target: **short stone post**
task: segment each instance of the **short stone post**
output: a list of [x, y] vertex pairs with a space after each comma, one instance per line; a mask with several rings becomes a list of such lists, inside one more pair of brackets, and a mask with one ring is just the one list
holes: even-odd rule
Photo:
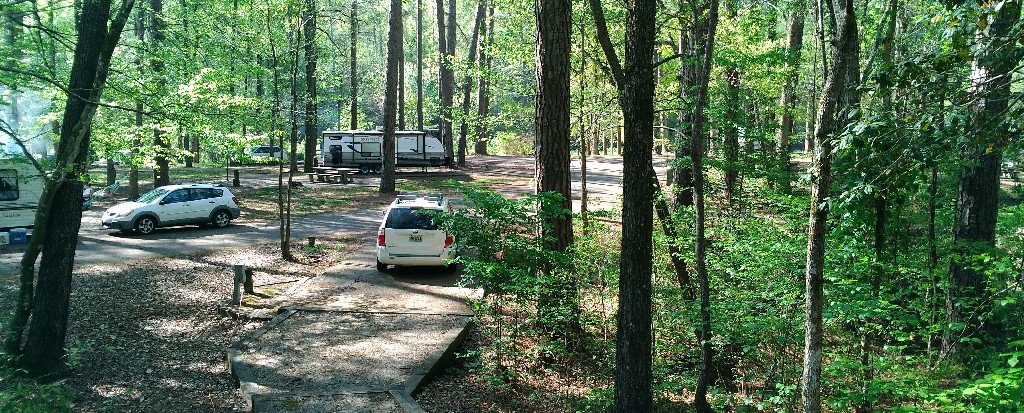
[[242, 304], [242, 298], [241, 285], [245, 282], [246, 276], [246, 269], [244, 265], [233, 265], [234, 277], [232, 299], [231, 303], [234, 305], [239, 306]]
[[232, 186], [235, 187], [239, 187], [240, 185], [239, 171], [240, 170], [237, 169], [233, 170], [233, 175]]
[[307, 237], [307, 244], [309, 248], [315, 247], [316, 241], [316, 237], [314, 236], [311, 236]]

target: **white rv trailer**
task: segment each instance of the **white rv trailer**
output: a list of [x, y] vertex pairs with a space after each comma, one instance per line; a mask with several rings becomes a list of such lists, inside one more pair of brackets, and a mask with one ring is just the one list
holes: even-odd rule
[[43, 177], [28, 159], [14, 157], [0, 159], [0, 233], [15, 228], [29, 228], [33, 227], [39, 200], [42, 194], [45, 181]]
[[[362, 173], [379, 172], [382, 166], [383, 131], [365, 131], [351, 130], [349, 131], [324, 131], [322, 135], [321, 162], [322, 166], [359, 168]], [[441, 166], [445, 164], [445, 153], [443, 145], [436, 135], [423, 131], [396, 131], [396, 167], [414, 167]]]

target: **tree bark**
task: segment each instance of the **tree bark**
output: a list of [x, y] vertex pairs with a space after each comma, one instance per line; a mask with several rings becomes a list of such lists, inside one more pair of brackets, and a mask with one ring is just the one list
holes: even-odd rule
[[350, 71], [349, 75], [350, 79], [350, 119], [349, 128], [356, 131], [359, 128], [358, 123], [358, 86], [359, 82], [357, 68], [357, 36], [358, 32], [357, 9], [357, 0], [353, 0], [350, 7], [349, 23], [350, 25]]
[[[319, 138], [318, 133], [318, 120], [317, 75], [318, 51], [316, 47], [316, 41], [318, 10], [317, 0], [306, 0], [306, 11], [304, 20], [303, 31], [305, 37], [304, 46], [304, 52], [306, 61], [305, 72], [305, 111], [304, 134], [304, 151], [303, 172], [312, 172]], [[292, 171], [296, 169], [296, 148], [292, 147], [291, 154]]]
[[416, 28], [417, 32], [417, 95], [416, 102], [417, 130], [424, 130], [423, 101], [423, 14], [423, 9], [422, 0], [417, 0], [417, 24]]
[[853, 0], [845, 0], [844, 5], [844, 16], [838, 37], [831, 68], [821, 95], [814, 136], [816, 150], [814, 161], [808, 236], [805, 283], [805, 347], [802, 380], [802, 402], [805, 413], [821, 413], [820, 382], [823, 327], [822, 323], [823, 301], [823, 273], [826, 224], [828, 209], [827, 200], [832, 179], [831, 172], [831, 155], [833, 134], [839, 131], [837, 123], [840, 101], [846, 89], [848, 59], [857, 59], [858, 39], [856, 18]]
[[484, 23], [486, 10], [484, 1], [479, 1], [477, 5], [477, 10], [472, 37], [468, 54], [468, 58], [470, 70], [463, 79], [463, 90], [462, 111], [463, 115], [461, 120], [458, 156], [458, 164], [460, 168], [464, 168], [466, 163], [468, 124], [468, 120], [470, 116], [471, 96], [473, 81], [473, 72], [480, 73], [476, 70], [477, 60], [477, 53], [481, 29]]
[[457, 20], [456, 19], [456, 0], [448, 0], [448, 9], [446, 31], [446, 58], [442, 60], [442, 64], [446, 67], [444, 75], [441, 79], [442, 107], [442, 121], [445, 151], [450, 167], [455, 160], [454, 147], [455, 145], [453, 133], [453, 113], [454, 109], [453, 105], [454, 91], [454, 72], [453, 65], [455, 60]]
[[711, 413], [711, 407], [707, 400], [707, 392], [712, 380], [713, 358], [711, 319], [710, 310], [710, 286], [706, 266], [706, 258], [704, 177], [702, 163], [704, 150], [703, 145], [704, 140], [703, 131], [704, 116], [703, 109], [707, 103], [707, 99], [715, 37], [717, 28], [719, 3], [717, 0], [712, 0], [708, 16], [707, 32], [702, 65], [698, 75], [698, 89], [691, 147], [695, 217], [695, 262], [700, 294], [700, 311], [701, 327], [698, 337], [701, 344], [701, 368], [695, 393], [695, 408], [702, 413]]
[[[80, 205], [82, 184], [77, 177], [86, 170], [91, 125], [109, 73], [111, 57], [134, 5], [134, 0], [126, 0], [108, 25], [111, 5], [109, 0], [83, 0], [76, 27], [78, 34], [68, 87], [69, 93], [62, 120], [54, 174], [47, 181], [36, 213], [35, 230], [21, 262], [19, 301], [9, 328], [4, 350], [10, 355], [23, 355], [20, 361], [30, 375], [47, 382], [59, 378], [66, 368], [64, 347], [67, 331], [71, 281], [75, 249], [81, 221], [81, 209], [62, 207], [68, 205]], [[33, 286], [36, 259], [42, 254], [37, 281]], [[31, 314], [31, 319], [22, 347], [22, 334]]]
[[[154, 187], [169, 185], [170, 181], [169, 173], [170, 161], [169, 156], [172, 149], [170, 144], [158, 125], [154, 130], [154, 146], [156, 150], [154, 176]], [[150, 0], [150, 23], [149, 27], [151, 46], [152, 50], [160, 50], [165, 37], [164, 31], [166, 27], [163, 14], [163, 0]], [[151, 58], [150, 67], [156, 83], [157, 90], [164, 90], [166, 82], [163, 78], [164, 61], [159, 58]]]
[[656, 2], [652, 0], [627, 0], [625, 56], [626, 67], [622, 68], [609, 36], [600, 0], [589, 0], [600, 43], [617, 89], [624, 120], [624, 132], [627, 136], [623, 156], [623, 207], [619, 294], [619, 308], [617, 324], [614, 412], [644, 412], [652, 410], [651, 373], [652, 357], [651, 324], [652, 320], [651, 281], [653, 250], [651, 239], [653, 228], [653, 173], [652, 159], [654, 110], [654, 78], [652, 57], [654, 53]]
[[787, 44], [785, 70], [785, 78], [779, 102], [779, 128], [775, 150], [777, 157], [778, 166], [776, 181], [777, 188], [783, 193], [790, 193], [792, 184], [792, 178], [790, 174], [790, 141], [794, 128], [793, 114], [796, 109], [796, 95], [795, 90], [799, 80], [799, 68], [800, 56], [802, 48], [806, 6], [802, 1], [797, 1], [789, 13], [787, 27]]
[[1014, 136], [1010, 126], [1005, 121], [1014, 69], [1019, 61], [1019, 53], [1014, 52], [1015, 42], [1005, 42], [1020, 18], [1021, 9], [1020, 0], [1012, 0], [1004, 3], [993, 15], [985, 16], [987, 22], [977, 35], [979, 45], [993, 43], [977, 54], [972, 66], [970, 94], [975, 98], [971, 111], [971, 135], [966, 154], [967, 166], [962, 170], [958, 179], [955, 222], [953, 228], [953, 258], [950, 265], [946, 303], [946, 326], [956, 326], [945, 331], [942, 346], [943, 356], [958, 356], [962, 348], [961, 338], [981, 337], [984, 326], [973, 315], [985, 314], [989, 309], [984, 299], [987, 286], [986, 269], [975, 260], [976, 256], [994, 247], [998, 210], [999, 178], [1003, 148]]
[[[138, 158], [141, 154], [142, 140], [140, 135], [142, 131], [144, 106], [141, 99], [136, 101], [134, 119], [134, 124], [136, 128], [133, 134], [132, 155], [132, 159], [129, 172], [129, 182], [128, 195], [130, 199], [136, 199], [140, 195], [139, 184], [139, 179]], [[137, 9], [134, 25], [134, 30], [136, 38], [140, 44], [144, 43], [146, 30], [144, 23], [145, 19], [144, 8]], [[144, 75], [145, 67], [141, 53], [137, 53], [135, 63], [140, 77]]]
[[[489, 80], [491, 64], [491, 56], [487, 53], [488, 49], [493, 42], [493, 23], [494, 7], [492, 3], [488, 8], [488, 16], [482, 24], [480, 33], [481, 41], [486, 34], [488, 40], [480, 46], [479, 63], [482, 67], [480, 76], [478, 81], [477, 94], [478, 109], [477, 110], [477, 121], [474, 153], [478, 155], [488, 155], [488, 131], [489, 101], [490, 97], [489, 88], [490, 84]], [[488, 0], [480, 0], [485, 4]]]
[[737, 67], [727, 67], [726, 72], [726, 105], [724, 118], [725, 122], [721, 129], [723, 140], [724, 164], [724, 179], [728, 201], [731, 205], [736, 194], [739, 174], [739, 135], [742, 113], [740, 99], [740, 73]]
[[396, 113], [397, 109], [399, 66], [403, 52], [403, 38], [402, 0], [391, 0], [389, 23], [389, 34], [387, 44], [387, 61], [384, 108], [384, 142], [382, 150], [383, 160], [382, 175], [379, 188], [380, 193], [390, 193], [395, 192]]

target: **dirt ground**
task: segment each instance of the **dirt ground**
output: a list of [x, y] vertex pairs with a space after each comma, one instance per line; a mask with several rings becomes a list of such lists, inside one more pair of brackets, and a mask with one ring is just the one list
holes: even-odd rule
[[[292, 262], [281, 259], [278, 245], [268, 244], [137, 261], [117, 262], [76, 268], [72, 289], [70, 323], [68, 336], [69, 362], [73, 369], [66, 382], [75, 395], [72, 410], [78, 412], [226, 412], [245, 411], [246, 407], [225, 367], [224, 349], [263, 324], [263, 320], [241, 321], [222, 315], [218, 310], [231, 296], [231, 264], [244, 263], [257, 272], [257, 292], [267, 297], [279, 296], [305, 278], [316, 277], [341, 260], [359, 241], [350, 238], [320, 239], [316, 249], [306, 248], [303, 241], [293, 244], [292, 249], [298, 259]], [[471, 157], [464, 180], [488, 185], [509, 197], [533, 192], [533, 160], [528, 157]], [[4, 303], [0, 323], [9, 318], [16, 292], [15, 274], [0, 274], [0, 302]], [[420, 396], [422, 405], [437, 407], [427, 411], [473, 411], [452, 407], [452, 397], [435, 391]], [[256, 171], [244, 178], [249, 186], [276, 186], [276, 176], [268, 171]], [[608, 157], [608, 168], [593, 173], [606, 175], [601, 182], [609, 187], [617, 186], [616, 158]], [[271, 308], [281, 303], [270, 298], [261, 302], [258, 297], [250, 304]], [[483, 391], [482, 383], [466, 383], [466, 392]], [[361, 177], [359, 183], [368, 187], [377, 185], [374, 177]], [[607, 202], [614, 202], [617, 196], [613, 189], [601, 194]], [[366, 197], [367, 207], [380, 208], [378, 197]]]

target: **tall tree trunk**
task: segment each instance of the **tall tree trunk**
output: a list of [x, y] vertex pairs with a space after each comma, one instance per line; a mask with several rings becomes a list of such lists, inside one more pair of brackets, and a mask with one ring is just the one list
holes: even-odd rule
[[652, 411], [652, 340], [652, 322], [651, 281], [653, 250], [651, 240], [653, 229], [653, 175], [652, 159], [654, 110], [654, 76], [651, 58], [654, 52], [656, 1], [650, 0], [627, 0], [625, 55], [626, 67], [622, 67], [609, 37], [602, 6], [599, 0], [588, 0], [597, 30], [597, 36], [619, 94], [619, 101], [623, 114], [627, 145], [623, 157], [623, 206], [619, 293], [619, 308], [617, 324], [615, 390], [613, 411], [617, 413]]
[[[290, 54], [289, 71], [290, 105], [288, 113], [289, 129], [289, 151], [292, 163], [288, 169], [288, 178], [285, 182], [285, 172], [283, 159], [278, 164], [278, 196], [280, 227], [280, 248], [283, 260], [292, 260], [290, 245], [291, 231], [291, 214], [290, 207], [291, 185], [291, 174], [294, 170], [295, 154], [298, 142], [298, 111], [299, 91], [298, 78], [300, 49], [298, 44], [302, 43], [303, 29], [309, 21], [303, 22], [302, 13], [296, 13], [294, 31], [294, 42], [289, 35], [288, 49]], [[285, 146], [282, 141], [282, 157]]]
[[726, 72], [726, 104], [724, 124], [722, 128], [724, 160], [724, 179], [728, 201], [731, 205], [738, 189], [736, 188], [739, 175], [739, 140], [740, 125], [742, 113], [740, 101], [740, 73], [737, 67], [727, 67]]
[[[157, 152], [155, 158], [156, 167], [154, 171], [154, 188], [170, 184], [169, 171], [170, 161], [169, 156], [172, 149], [170, 143], [158, 125], [154, 130], [154, 146]], [[163, 14], [163, 0], [150, 0], [150, 23], [149, 27], [151, 46], [152, 50], [159, 51], [162, 46], [165, 36], [164, 32], [166, 25]], [[163, 73], [164, 63], [162, 59], [154, 57], [150, 61], [150, 67], [156, 83], [157, 90], [163, 90], [166, 84]]]
[[398, 95], [399, 67], [404, 50], [403, 43], [404, 37], [403, 33], [402, 0], [391, 0], [389, 23], [389, 32], [387, 44], [387, 61], [384, 108], [384, 132], [383, 159], [383, 170], [379, 188], [380, 193], [390, 193], [395, 192], [396, 128], [396, 115]]
[[711, 413], [711, 407], [707, 400], [707, 394], [712, 378], [713, 349], [711, 345], [712, 336], [710, 306], [710, 286], [706, 266], [705, 211], [703, 161], [703, 130], [704, 116], [703, 109], [707, 103], [708, 85], [710, 77], [715, 37], [717, 28], [719, 3], [717, 0], [711, 0], [708, 18], [706, 41], [702, 65], [699, 72], [698, 89], [691, 147], [695, 217], [695, 263], [700, 293], [700, 311], [701, 327], [698, 338], [701, 343], [701, 368], [695, 395], [695, 408], [702, 413]]
[[[491, 62], [491, 58], [488, 53], [488, 49], [493, 42], [493, 20], [494, 8], [493, 4], [489, 4], [488, 9], [488, 16], [482, 24], [480, 34], [482, 40], [485, 35], [488, 40], [484, 44], [480, 46], [479, 61], [481, 68], [481, 73], [478, 81], [477, 94], [477, 121], [474, 153], [478, 155], [487, 155], [488, 132], [489, 102], [490, 97], [489, 88], [489, 83]], [[490, 3], [486, 0], [479, 0], [483, 3]]]
[[[681, 29], [678, 45], [679, 53], [683, 56], [678, 66], [677, 75], [679, 82], [679, 96], [683, 102], [696, 102], [695, 96], [699, 88], [698, 73], [706, 42], [708, 20], [703, 12], [712, 0], [700, 2], [690, 1], [689, 15], [682, 12], [688, 1], [680, 0], [680, 25]], [[693, 128], [693, 120], [696, 114], [692, 104], [683, 104], [678, 113], [678, 132], [675, 147], [675, 155], [677, 159], [685, 159], [690, 157], [694, 133]], [[693, 183], [692, 168], [683, 167], [676, 169], [673, 179], [673, 204], [676, 209], [693, 205]]]
[[776, 151], [778, 167], [776, 181], [777, 188], [783, 193], [790, 193], [792, 179], [790, 173], [790, 140], [793, 133], [794, 125], [793, 113], [796, 109], [796, 89], [799, 79], [799, 68], [800, 56], [802, 48], [806, 6], [802, 1], [797, 1], [788, 15], [786, 60], [785, 67], [785, 78], [779, 102], [779, 127], [775, 151]]
[[454, 71], [453, 65], [455, 60], [456, 38], [456, 0], [448, 0], [448, 6], [445, 48], [445, 59], [442, 59], [442, 64], [445, 68], [441, 79], [442, 109], [442, 132], [446, 155], [450, 167], [455, 160], [454, 147], [453, 124]]
[[357, 43], [358, 37], [357, 4], [357, 0], [353, 0], [350, 7], [349, 23], [350, 27], [350, 71], [349, 75], [350, 79], [350, 119], [349, 128], [356, 131], [359, 128], [358, 123], [358, 86], [359, 82], [357, 68]]
[[[570, 156], [570, 72], [571, 30], [572, 26], [571, 5], [570, 0], [540, 0], [535, 3], [535, 13], [537, 25], [536, 70], [537, 92], [535, 120], [536, 193], [553, 192], [561, 195], [560, 209], [571, 211]], [[575, 285], [561, 279], [546, 287], [546, 293], [541, 296], [538, 311], [543, 323], [563, 309], [567, 309], [576, 315], [576, 296]], [[555, 251], [566, 251], [573, 242], [572, 218], [571, 213], [549, 218], [541, 236], [550, 239], [547, 246]], [[548, 325], [563, 332], [576, 324], [573, 320], [566, 320], [570, 325]], [[478, 6], [477, 23], [483, 18], [483, 8]], [[468, 100], [468, 88], [464, 94]]]
[[[129, 182], [128, 195], [130, 199], [136, 199], [140, 196], [138, 160], [141, 155], [140, 150], [143, 144], [141, 136], [143, 123], [143, 113], [144, 107], [141, 99], [136, 101], [134, 119], [135, 130], [133, 134], [132, 153], [132, 159], [129, 172]], [[144, 43], [146, 30], [144, 22], [145, 20], [144, 6], [137, 9], [134, 25], [134, 30], [136, 39], [140, 44]], [[137, 53], [135, 63], [140, 77], [144, 75], [145, 67], [142, 57], [142, 53]]]
[[984, 337], [980, 333], [984, 326], [971, 314], [984, 315], [989, 309], [985, 301], [985, 291], [988, 285], [985, 266], [976, 261], [977, 256], [994, 247], [998, 210], [999, 178], [1003, 148], [1013, 136], [1006, 117], [1014, 68], [1020, 60], [1019, 53], [1014, 52], [1015, 42], [1004, 42], [1020, 19], [1020, 0], [1011, 0], [1006, 2], [992, 14], [984, 17], [987, 21], [977, 35], [979, 44], [985, 45], [972, 64], [971, 85], [970, 92], [975, 99], [971, 111], [971, 137], [965, 158], [968, 162], [959, 175], [953, 235], [953, 258], [950, 265], [946, 306], [946, 326], [957, 326], [944, 332], [942, 353], [947, 356], [957, 356], [962, 347], [961, 339], [967, 337]]
[[458, 164], [460, 168], [464, 168], [467, 148], [468, 120], [470, 116], [471, 96], [473, 83], [472, 74], [480, 72], [476, 69], [477, 57], [477, 53], [481, 27], [484, 23], [486, 10], [484, 1], [479, 1], [477, 5], [477, 10], [472, 37], [469, 50], [467, 57], [468, 57], [470, 70], [464, 78], [463, 83], [462, 118], [460, 128], [460, 132], [458, 158]]
[[417, 95], [416, 102], [417, 130], [424, 130], [423, 99], [423, 7], [422, 0], [417, 0], [417, 25], [416, 27], [417, 33]]
[[[64, 207], [81, 203], [82, 182], [77, 177], [85, 172], [89, 150], [91, 125], [109, 73], [111, 57], [134, 5], [134, 0], [125, 1], [108, 25], [111, 4], [109, 0], [83, 1], [76, 27], [78, 34], [68, 87], [69, 93], [63, 117], [57, 151], [55, 173], [47, 181], [36, 213], [35, 230], [21, 262], [19, 300], [8, 330], [5, 351], [12, 355], [23, 355], [20, 361], [29, 374], [44, 381], [56, 380], [66, 370], [64, 346], [66, 338], [74, 257], [81, 220], [81, 209]], [[35, 263], [42, 253], [37, 281], [33, 286]], [[23, 347], [22, 334], [31, 314]]]
[[[306, 63], [305, 68], [305, 111], [304, 134], [304, 151], [303, 172], [313, 172], [318, 140], [318, 122], [317, 73], [318, 51], [316, 45], [317, 22], [318, 16], [318, 5], [317, 0], [306, 0], [303, 30], [304, 36], [304, 51]], [[292, 147], [290, 159], [292, 166], [291, 170], [296, 170], [296, 148]]]
[[802, 402], [805, 413], [821, 413], [820, 383], [823, 327], [822, 321], [823, 303], [823, 273], [826, 226], [828, 207], [826, 203], [832, 179], [831, 172], [831, 155], [833, 134], [839, 131], [837, 123], [840, 101], [846, 89], [848, 59], [857, 59], [858, 37], [855, 11], [853, 0], [845, 0], [844, 5], [844, 17], [840, 28], [831, 68], [821, 95], [814, 138], [816, 148], [814, 161], [808, 236], [805, 283], [806, 290], [805, 295], [805, 345], [802, 384]]
[[397, 130], [406, 130], [406, 85], [405, 60], [404, 43], [403, 45], [403, 52], [399, 57], [398, 68], [397, 115]]

